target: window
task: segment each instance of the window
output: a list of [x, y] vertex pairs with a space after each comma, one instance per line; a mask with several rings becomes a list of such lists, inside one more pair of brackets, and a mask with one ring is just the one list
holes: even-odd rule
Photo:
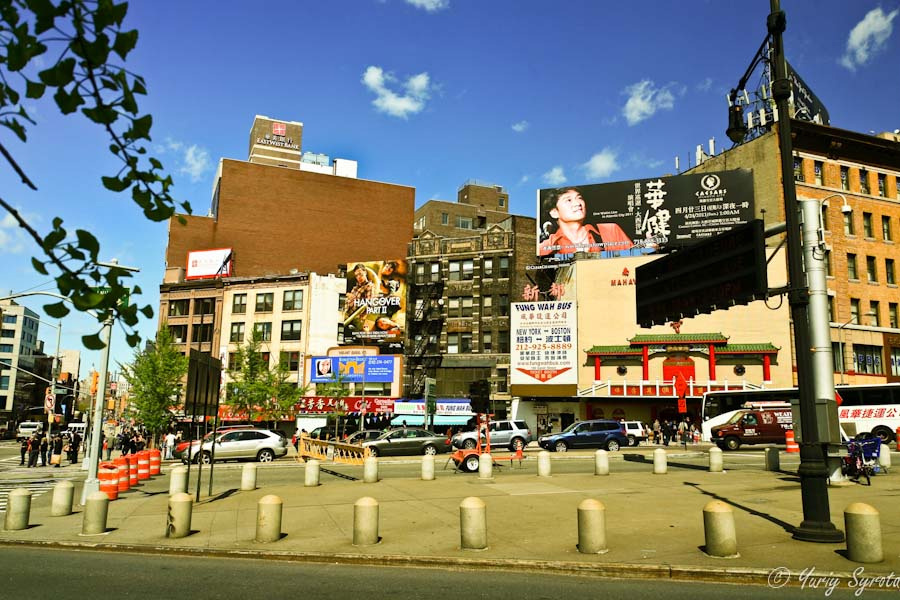
[[194, 313], [201, 315], [210, 315], [215, 313], [215, 304], [216, 302], [215, 298], [198, 298], [194, 300]]
[[498, 393], [508, 393], [508, 370], [506, 369], [498, 368], [497, 371], [497, 389], [496, 387]]
[[255, 307], [255, 312], [272, 312], [274, 301], [274, 294], [270, 292], [271, 293], [260, 293], [256, 294]]
[[471, 332], [463, 332], [461, 333], [454, 333], [448, 334], [448, 345], [447, 352], [451, 354], [462, 353], [470, 353], [472, 350], [472, 336]]
[[481, 315], [484, 317], [490, 317], [492, 314], [492, 296], [483, 296], [482, 299]]
[[430, 282], [440, 282], [440, 263], [431, 263], [431, 273]]
[[510, 350], [510, 338], [508, 330], [502, 330], [498, 332], [497, 341], [497, 347], [496, 352], [506, 354], [508, 354]]
[[262, 352], [260, 353], [261, 361], [262, 361], [264, 365], [268, 366], [270, 363], [270, 352]]
[[169, 306], [168, 316], [173, 317], [189, 315], [189, 299], [182, 299], [180, 300], [174, 300], [170, 301]]
[[286, 290], [283, 295], [283, 305], [282, 310], [287, 311], [302, 310], [303, 306], [303, 290]]
[[889, 326], [892, 328], [896, 328], [900, 327], [900, 324], [898, 324], [898, 303], [889, 303]]
[[500, 196], [498, 200], [498, 206], [502, 208], [503, 206], [504, 208], [506, 204], [506, 200], [505, 197]]
[[826, 249], [824, 253], [824, 259], [826, 275], [831, 277], [833, 274], [832, 270], [831, 253], [831, 249]]
[[500, 295], [498, 299], [498, 315], [506, 317], [509, 316], [509, 295]]
[[472, 218], [468, 217], [460, 216], [456, 216], [456, 227], [462, 229], [473, 229], [473, 223]]
[[835, 315], [835, 301], [834, 296], [828, 295], [828, 310], [829, 322], [835, 322], [834, 313]]
[[845, 166], [841, 166], [840, 171], [841, 189], [845, 191], [849, 191], [849, 168]]
[[803, 167], [803, 159], [795, 156], [793, 166], [794, 176], [794, 180], [798, 182], [804, 182]]
[[854, 225], [852, 217], [852, 212], [848, 212], [843, 214], [844, 224], [844, 231], [845, 235], [855, 235]]
[[872, 214], [867, 212], [863, 213], [864, 236], [867, 238], [873, 238]]
[[879, 346], [874, 346], [858, 344], [853, 344], [853, 359], [856, 373], [873, 374], [883, 374], [882, 363], [882, 348]]
[[456, 297], [452, 297], [448, 299], [448, 316], [452, 318], [460, 316], [460, 298]]
[[869, 283], [876, 283], [877, 279], [876, 258], [872, 256], [867, 256], [866, 259], [867, 277]]
[[870, 194], [869, 179], [868, 181], [869, 175], [868, 170], [860, 169], [859, 173], [860, 179], [860, 193], [865, 194]]
[[467, 259], [462, 261], [462, 272], [461, 276], [462, 280], [472, 280], [474, 272], [474, 261], [471, 259]]
[[869, 315], [870, 321], [869, 325], [876, 327], [880, 326], [880, 302], [876, 301], [870, 301], [869, 305], [870, 307]]
[[892, 285], [896, 285], [895, 274], [894, 259], [885, 259], [885, 267], [886, 283]]
[[420, 284], [425, 282], [425, 263], [417, 263], [415, 266], [415, 271], [414, 280], [416, 284]]
[[10, 315], [4, 314], [3, 317], [2, 322], [8, 324], [13, 324], [17, 322], [17, 315]]
[[447, 354], [455, 354], [459, 353], [459, 334], [455, 333], [450, 333], [447, 337]]
[[460, 353], [472, 353], [472, 332], [463, 332], [459, 334], [460, 338]]
[[858, 325], [860, 323], [859, 319], [860, 311], [860, 300], [858, 299], [851, 298], [850, 303], [850, 310], [851, 318], [850, 323]]
[[272, 322], [259, 322], [254, 324], [254, 331], [259, 334], [260, 340], [266, 342], [271, 341], [272, 326]]
[[345, 308], [346, 300], [346, 293], [340, 293], [338, 299], [338, 311], [343, 312]]
[[449, 214], [442, 211], [441, 216], [441, 224], [444, 225], [449, 225]]
[[300, 353], [296, 351], [290, 352], [280, 352], [280, 365], [286, 370], [290, 372], [295, 372], [299, 371], [299, 367]]
[[878, 196], [882, 197], [886, 197], [886, 181], [885, 183], [886, 175], [879, 173], [877, 176], [877, 180]]
[[11, 338], [15, 337], [15, 330], [5, 329], [3, 329], [0, 333], [0, 337], [7, 338]]
[[205, 323], [203, 324], [194, 324], [191, 330], [191, 341], [194, 343], [208, 343], [212, 341], [213, 324], [209, 323]]
[[482, 333], [482, 342], [481, 346], [483, 352], [488, 353], [492, 352], [492, 335], [490, 331]]
[[891, 376], [900, 376], [900, 348], [891, 348], [891, 359], [890, 357], [891, 365]]
[[242, 314], [246, 313], [247, 295], [245, 294], [236, 294], [233, 296], [232, 311], [233, 314]]
[[12, 353], [13, 351], [13, 345], [11, 344], [0, 344], [0, 353]]
[[474, 299], [471, 297], [462, 297], [462, 311], [461, 316], [466, 317], [473, 317], [473, 305]]
[[230, 335], [229, 341], [232, 343], [236, 343], [241, 344], [244, 340], [245, 328], [245, 324], [242, 322], [236, 322], [231, 324]]
[[169, 329], [174, 343], [185, 343], [187, 340], [187, 325], [170, 325]]
[[483, 259], [483, 263], [482, 276], [485, 278], [493, 278], [493, 258], [488, 257]]
[[889, 216], [882, 216], [882, 233], [884, 241], [892, 241], [892, 233], [891, 220]]
[[451, 281], [456, 281], [460, 280], [460, 266], [461, 266], [459, 261], [451, 261], [449, 264], [449, 274], [448, 279]]
[[814, 161], [815, 184], [820, 186], [823, 185], [823, 163], [820, 161]]
[[821, 214], [822, 224], [822, 228], [826, 231], [830, 231], [830, 222], [829, 215], [828, 206], [823, 204], [822, 207]]
[[851, 254], [847, 253], [847, 263], [848, 279], [858, 279], [857, 264], [857, 258], [856, 254]]
[[283, 321], [281, 327], [281, 341], [297, 341], [301, 340], [302, 320], [289, 320], [287, 321]]
[[470, 259], [459, 261], [450, 261], [449, 266], [449, 281], [471, 280], [473, 279], [474, 269], [474, 261]]
[[500, 257], [498, 271], [499, 269], [498, 278], [509, 278], [509, 257]]
[[0, 376], [0, 389], [5, 390], [9, 390], [10, 376], [3, 375], [5, 376]]

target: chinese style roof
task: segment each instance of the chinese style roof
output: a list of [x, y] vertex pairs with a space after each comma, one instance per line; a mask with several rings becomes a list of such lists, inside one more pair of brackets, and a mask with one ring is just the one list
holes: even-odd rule
[[653, 345], [668, 344], [701, 343], [726, 344], [729, 339], [721, 333], [698, 333], [696, 334], [658, 334], [636, 335], [628, 341], [633, 345]]
[[716, 350], [717, 354], [721, 355], [726, 354], [746, 354], [751, 353], [755, 354], [764, 353], [777, 353], [781, 349], [770, 343], [764, 343], [762, 344], [733, 344]]
[[612, 346], [595, 346], [585, 351], [589, 355], [603, 355], [607, 356], [612, 355], [641, 355], [642, 351], [639, 347], [624, 345], [616, 345]]

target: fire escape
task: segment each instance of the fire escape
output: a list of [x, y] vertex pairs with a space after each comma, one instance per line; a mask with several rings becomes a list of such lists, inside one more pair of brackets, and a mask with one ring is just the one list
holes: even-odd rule
[[409, 397], [413, 398], [422, 397], [425, 390], [425, 381], [427, 377], [435, 377], [437, 369], [441, 365], [440, 337], [443, 326], [443, 282], [430, 282], [412, 286], [410, 302], [414, 308], [412, 318], [408, 323], [410, 350], [407, 355], [410, 376], [409, 381]]

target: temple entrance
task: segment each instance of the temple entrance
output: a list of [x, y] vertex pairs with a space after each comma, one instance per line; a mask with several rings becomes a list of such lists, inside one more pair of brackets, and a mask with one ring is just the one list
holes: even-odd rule
[[696, 381], [694, 360], [685, 354], [677, 354], [667, 357], [663, 362], [663, 379], [666, 381], [672, 381], [680, 373], [687, 382]]

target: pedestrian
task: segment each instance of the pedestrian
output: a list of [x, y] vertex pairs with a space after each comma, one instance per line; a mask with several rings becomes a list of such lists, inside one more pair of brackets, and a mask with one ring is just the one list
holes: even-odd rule
[[51, 450], [51, 462], [54, 466], [54, 468], [60, 468], [62, 450], [63, 448], [63, 440], [60, 434], [56, 434], [53, 439]]
[[73, 432], [69, 445], [69, 458], [70, 462], [74, 463], [78, 463], [78, 454], [80, 446], [81, 441], [81, 437], [77, 432]]
[[688, 430], [686, 421], [683, 418], [678, 425], [678, 429], [679, 443], [686, 443], [686, 434]]
[[36, 433], [29, 439], [28, 454], [28, 467], [31, 468], [37, 466], [40, 448], [40, 442]]
[[661, 424], [658, 418], [653, 421], [653, 434], [654, 444], [661, 444], [662, 440]]
[[20, 466], [24, 466], [29, 447], [29, 442], [30, 438], [24, 436], [21, 441], [20, 448], [20, 456], [21, 454], [20, 462]]
[[41, 461], [41, 466], [48, 466], [48, 457], [49, 443], [46, 436], [41, 436], [39, 445]]
[[174, 452], [176, 444], [176, 435], [171, 431], [169, 431], [164, 438], [165, 449], [166, 455], [165, 453], [166, 460], [174, 460]]
[[111, 461], [112, 444], [108, 436], [103, 433], [103, 449], [105, 452], [107, 461]]

